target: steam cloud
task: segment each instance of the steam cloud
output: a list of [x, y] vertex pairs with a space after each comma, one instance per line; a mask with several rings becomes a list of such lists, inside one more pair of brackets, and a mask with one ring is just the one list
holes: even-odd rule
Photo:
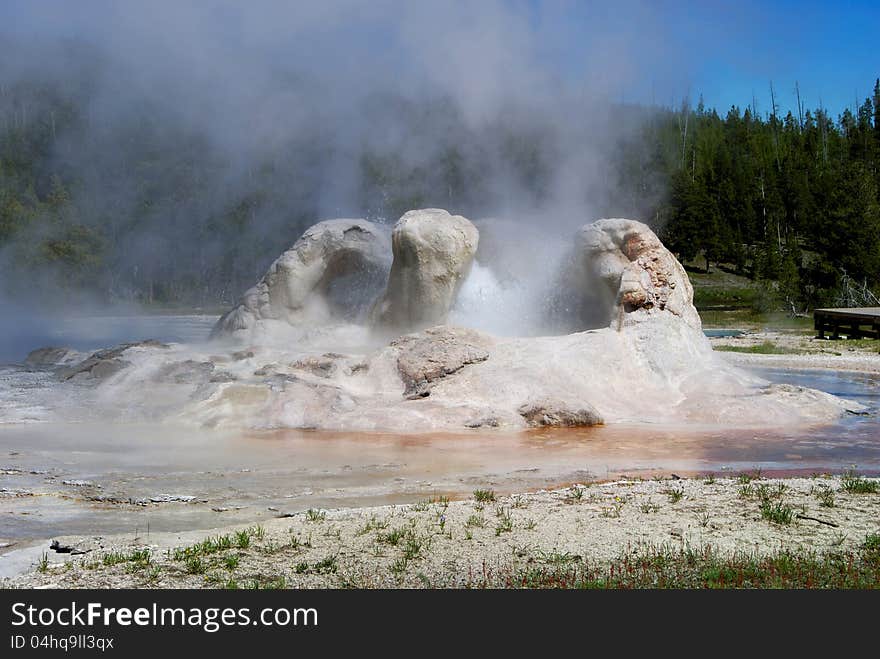
[[[19, 84], [40, 82], [75, 99], [85, 111], [57, 143], [53, 167], [72, 181], [78, 222], [97, 227], [118, 254], [105, 289], [124, 300], [126, 281], [172, 270], [188, 281], [223, 281], [221, 289], [206, 290], [201, 299], [232, 301], [309, 224], [330, 217], [366, 217], [393, 223], [397, 209], [380, 181], [364, 182], [364, 153], [397, 172], [419, 172], [428, 183], [421, 191], [420, 205], [443, 207], [472, 218], [502, 217], [530, 223], [566, 240], [572, 229], [603, 214], [638, 216], [641, 209], [618, 193], [613, 161], [623, 142], [634, 139], [649, 111], [632, 106], [624, 114], [620, 103], [652, 84], [675, 85], [683, 56], [671, 46], [656, 5], [626, 0], [607, 5], [572, 2], [407, 2], [398, 0], [311, 2], [209, 0], [197, 3], [9, 0], [0, 10], [0, 121], [28, 121], [48, 99], [35, 95], [23, 102], [13, 94]], [[484, 183], [476, 192], [460, 193], [435, 166], [452, 152]], [[181, 199], [162, 198], [145, 211], [143, 179], [172, 180], [190, 192]], [[36, 287], [36, 282], [17, 282], [13, 264], [0, 252], [0, 268], [7, 293]], [[239, 226], [219, 229], [214, 219], [240, 204], [244, 208]], [[150, 150], [164, 154], [161, 172], [147, 172]], [[525, 136], [538, 150], [521, 147], [515, 136]]]

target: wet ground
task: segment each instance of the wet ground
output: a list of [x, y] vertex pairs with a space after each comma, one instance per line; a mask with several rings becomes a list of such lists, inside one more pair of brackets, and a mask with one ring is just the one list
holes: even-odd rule
[[855, 469], [868, 474], [880, 474], [880, 378], [858, 372], [759, 370], [769, 380], [809, 386], [862, 402], [872, 411], [868, 416], [850, 416], [831, 426], [760, 432], [686, 428], [619, 427], [515, 433], [475, 431], [454, 435], [397, 435], [280, 431], [234, 434], [178, 428], [156, 424], [44, 423], [0, 425], [0, 553], [31, 540], [71, 534], [143, 533], [219, 527], [308, 509], [410, 502], [437, 496], [469, 496], [474, 489], [491, 487], [502, 494], [627, 475], [730, 473], [760, 469], [766, 474], [786, 475]]

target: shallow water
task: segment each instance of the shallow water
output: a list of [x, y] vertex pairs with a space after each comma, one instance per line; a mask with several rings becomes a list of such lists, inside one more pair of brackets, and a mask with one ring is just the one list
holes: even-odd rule
[[[237, 434], [179, 428], [165, 424], [84, 423], [70, 424], [37, 423], [0, 425], [0, 542], [18, 542], [70, 534], [138, 533], [218, 527], [313, 508], [412, 502], [434, 496], [468, 496], [474, 489], [490, 487], [501, 493], [537, 489], [622, 475], [732, 473], [759, 468], [766, 473], [808, 473], [856, 468], [868, 474], [880, 473], [880, 377], [858, 373], [756, 369], [759, 375], [773, 381], [804, 385], [860, 401], [872, 411], [868, 416], [850, 416], [826, 427], [758, 431], [637, 426], [513, 433], [474, 431], [458, 434], [397, 435], [280, 431]], [[205, 317], [162, 317], [153, 328], [146, 326], [138, 338], [184, 339], [211, 326]], [[7, 369], [6, 398], [24, 409], [33, 404], [33, 392], [45, 388], [44, 374]], [[191, 503], [127, 503], [159, 495], [196, 497]]]

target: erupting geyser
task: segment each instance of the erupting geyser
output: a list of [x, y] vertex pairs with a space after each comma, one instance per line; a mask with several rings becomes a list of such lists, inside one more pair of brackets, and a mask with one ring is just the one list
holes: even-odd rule
[[[544, 308], [534, 309], [535, 315], [565, 315], [559, 326], [574, 327], [573, 334], [533, 337], [498, 337], [470, 328], [445, 324], [471, 271], [489, 281], [497, 243], [481, 253], [478, 229], [470, 221], [438, 209], [408, 211], [391, 231], [363, 220], [329, 220], [315, 225], [271, 266], [266, 274], [214, 328], [215, 341], [203, 346], [131, 346], [119, 351], [107, 378], [90, 377], [118, 409], [121, 400], [162, 402], [157, 414], [214, 426], [318, 428], [344, 430], [421, 431], [487, 427], [578, 426], [614, 423], [693, 423], [735, 426], [827, 422], [855, 404], [812, 389], [770, 384], [727, 364], [713, 353], [692, 302], [692, 288], [683, 267], [645, 224], [625, 219], [604, 219], [582, 227], [571, 255], [559, 255], [557, 285]], [[65, 373], [73, 383], [84, 377], [67, 356]]]

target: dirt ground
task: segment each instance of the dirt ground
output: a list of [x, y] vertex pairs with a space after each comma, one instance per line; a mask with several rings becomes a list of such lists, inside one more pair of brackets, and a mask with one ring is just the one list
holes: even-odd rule
[[[542, 566], [582, 560], [605, 562], [634, 547], [710, 548], [722, 553], [760, 555], [784, 549], [818, 551], [856, 551], [869, 535], [880, 533], [880, 493], [855, 494], [844, 491], [840, 476], [817, 475], [812, 478], [766, 479], [756, 474], [734, 478], [627, 480], [493, 498], [491, 491], [477, 492], [472, 499], [455, 501], [438, 500], [411, 505], [305, 512], [254, 526], [229, 527], [208, 533], [169, 534], [135, 538], [130, 536], [58, 538], [61, 545], [78, 553], [57, 553], [47, 548], [29, 573], [0, 582], [5, 588], [250, 587], [458, 587], [471, 584], [476, 576], [526, 565]], [[762, 514], [762, 501], [770, 501], [791, 513], [789, 522], [774, 521]]]

